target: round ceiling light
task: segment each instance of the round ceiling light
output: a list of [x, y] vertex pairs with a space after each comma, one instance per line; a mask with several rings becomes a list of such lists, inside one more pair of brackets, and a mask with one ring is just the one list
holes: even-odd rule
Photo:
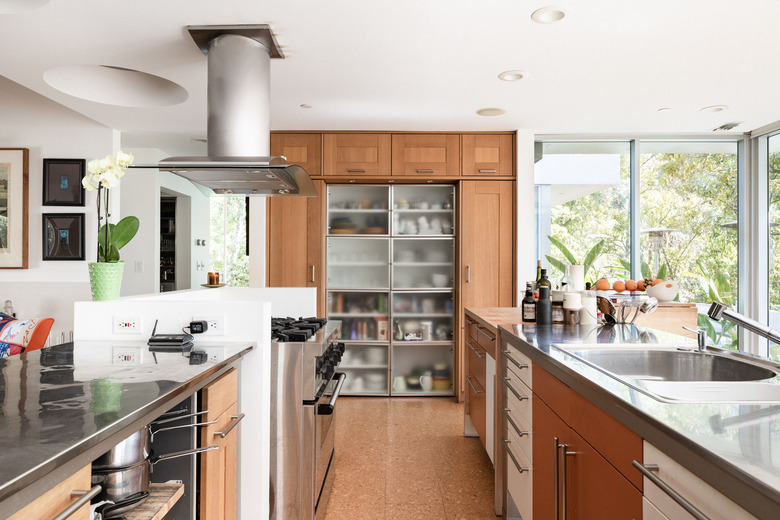
[[312, 106], [308, 104], [302, 104], [301, 103], [300, 108], [307, 109], [313, 108], [312, 107]]
[[508, 70], [503, 72], [498, 75], [498, 79], [509, 82], [513, 81], [517, 81], [524, 78], [527, 74], [526, 72], [519, 70]]
[[657, 109], [657, 112], [662, 113], [666, 113], [671, 111], [671, 108], [665, 107]]
[[563, 19], [566, 15], [562, 8], [555, 6], [548, 6], [536, 10], [531, 15], [531, 19], [535, 22], [541, 24], [550, 24], [555, 23]]
[[501, 108], [497, 107], [488, 107], [482, 108], [477, 110], [476, 113], [481, 116], [498, 116], [502, 115], [506, 113], [506, 109]]
[[50, 86], [68, 95], [95, 102], [112, 105], [130, 107], [156, 107], [176, 105], [185, 101], [188, 97], [187, 91], [179, 85], [161, 77], [135, 70], [103, 65], [67, 65], [50, 69], [44, 73], [43, 78]]
[[711, 105], [713, 106], [708, 106], [700, 109], [701, 112], [715, 113], [727, 110], [729, 106], [725, 105]]

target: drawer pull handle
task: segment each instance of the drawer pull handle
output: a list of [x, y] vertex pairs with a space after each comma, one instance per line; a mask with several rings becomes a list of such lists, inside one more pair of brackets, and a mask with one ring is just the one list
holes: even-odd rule
[[643, 464], [633, 459], [632, 465], [637, 469], [647, 478], [652, 482], [684, 509], [698, 520], [709, 520], [709, 518], [705, 515], [655, 474], [652, 472], [658, 470], [658, 466], [653, 464]]
[[502, 352], [506, 358], [514, 364], [520, 369], [524, 369], [528, 368], [528, 364], [522, 364], [515, 360], [510, 356], [511, 352], [508, 350], [502, 350]]
[[520, 473], [530, 471], [530, 468], [526, 468], [521, 466], [513, 454], [508, 445], [512, 442], [506, 439], [502, 439], [502, 441], [506, 447], [506, 451], [512, 460], [514, 464]]
[[480, 354], [478, 350], [467, 340], [466, 341], [467, 345], [472, 349], [477, 356], [478, 358], [482, 359], [484, 356]]
[[511, 386], [510, 379], [504, 376], [501, 376], [504, 383], [507, 387], [518, 399], [522, 401], [522, 400], [529, 399], [529, 396], [523, 396], [521, 395]]
[[234, 428], [242, 421], [246, 414], [242, 413], [236, 416], [231, 416], [232, 421], [224, 431], [220, 432], [214, 432], [214, 436], [218, 435], [222, 438], [225, 438], [229, 433]]
[[495, 337], [492, 336], [485, 332], [481, 327], [477, 326], [477, 330], [483, 334], [485, 336], [491, 341], [495, 341]]
[[498, 170], [492, 169], [479, 169], [479, 173], [496, 173], [497, 171]]
[[364, 173], [367, 171], [364, 169], [347, 169], [347, 172], [352, 173]]
[[507, 419], [511, 424], [519, 436], [522, 437], [528, 435], [529, 435], [530, 432], [525, 431], [521, 431], [519, 427], [517, 425], [512, 419], [509, 414], [510, 409], [506, 408], [502, 408], [502, 410], [504, 414]]
[[477, 322], [472, 320], [467, 317], [465, 319], [468, 324], [471, 325], [476, 325], [477, 323]]
[[90, 503], [91, 499], [99, 494], [102, 489], [101, 485], [96, 485], [88, 491], [76, 490], [71, 491], [71, 498], [80, 497], [59, 514], [52, 520], [65, 520], [71, 516], [84, 506]]
[[469, 384], [473, 390], [475, 394], [479, 394], [484, 392], [477, 389], [474, 385], [471, 380], [471, 377], [467, 375], [466, 378]]
[[419, 173], [434, 173], [434, 170], [432, 169], [417, 169], [416, 172]]

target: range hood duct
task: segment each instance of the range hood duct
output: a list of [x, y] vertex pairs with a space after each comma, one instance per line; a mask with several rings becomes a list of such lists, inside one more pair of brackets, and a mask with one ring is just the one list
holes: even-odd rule
[[229, 26], [188, 26], [190, 34], [203, 53], [208, 56], [208, 157], [170, 157], [159, 162], [159, 170], [171, 172], [209, 188], [217, 195], [317, 196], [316, 188], [305, 170], [299, 166], [289, 164], [285, 157], [270, 157], [270, 59], [284, 58], [268, 25], [233, 25]]

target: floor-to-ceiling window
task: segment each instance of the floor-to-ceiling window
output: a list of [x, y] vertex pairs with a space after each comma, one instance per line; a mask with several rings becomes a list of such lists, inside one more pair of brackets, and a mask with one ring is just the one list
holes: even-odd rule
[[[774, 328], [780, 327], [780, 253], [777, 242], [780, 238], [780, 134], [775, 134], [768, 137], [767, 142], [768, 217], [767, 229], [768, 273], [768, 308], [769, 325]], [[776, 359], [780, 359], [780, 346], [770, 343], [769, 354]]]

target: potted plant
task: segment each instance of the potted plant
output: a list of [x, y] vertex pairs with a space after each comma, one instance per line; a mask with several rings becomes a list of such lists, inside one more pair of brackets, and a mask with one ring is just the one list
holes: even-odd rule
[[139, 219], [133, 215], [125, 217], [115, 224], [109, 223], [109, 190], [117, 186], [121, 177], [125, 174], [124, 168], [132, 165], [132, 155], [118, 151], [116, 157], [108, 156], [103, 159], [92, 160], [88, 164], [88, 172], [82, 182], [87, 191], [97, 190], [98, 240], [97, 262], [89, 262], [90, 281], [93, 300], [111, 300], [118, 299], [124, 265], [120, 260], [119, 250], [130, 242], [137, 232], [140, 224]]

